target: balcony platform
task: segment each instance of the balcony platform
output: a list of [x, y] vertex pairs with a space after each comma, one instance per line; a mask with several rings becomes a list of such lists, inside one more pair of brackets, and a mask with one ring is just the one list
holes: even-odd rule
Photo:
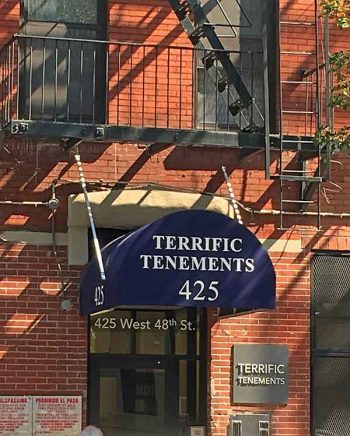
[[[21, 137], [29, 137], [41, 140], [62, 140], [75, 139], [84, 141], [110, 143], [115, 142], [149, 144], [166, 144], [178, 146], [186, 146], [241, 149], [241, 157], [247, 156], [261, 149], [265, 149], [266, 143], [265, 134], [261, 132], [242, 132], [232, 131], [189, 129], [179, 129], [148, 127], [139, 127], [98, 124], [89, 124], [62, 122], [24, 120], [12, 119], [2, 130], [3, 134]], [[285, 136], [283, 142], [283, 150], [295, 151], [296, 143], [300, 142], [299, 156], [305, 155], [305, 159], [313, 157], [317, 152], [317, 146], [310, 137], [296, 136]], [[279, 134], [270, 134], [270, 145], [272, 150], [279, 150], [280, 144]]]
[[237, 132], [215, 131], [192, 129], [173, 129], [169, 128], [141, 127], [122, 126], [112, 125], [97, 125], [76, 123], [23, 120], [12, 119], [3, 129], [5, 133], [11, 134], [17, 136], [23, 136], [41, 139], [65, 139], [74, 138], [96, 142], [128, 142], [148, 144], [155, 143], [171, 144], [179, 146], [189, 146], [193, 145], [200, 146], [238, 148], [263, 148], [265, 141], [263, 133], [249, 133]]

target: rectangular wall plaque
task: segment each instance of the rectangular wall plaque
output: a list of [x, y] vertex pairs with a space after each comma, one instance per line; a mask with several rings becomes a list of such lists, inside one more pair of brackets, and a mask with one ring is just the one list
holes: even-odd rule
[[0, 396], [0, 435], [17, 436], [37, 436], [41, 435], [64, 436], [79, 436], [81, 432], [81, 421], [82, 405], [80, 396]]
[[81, 414], [82, 408], [81, 401], [81, 397], [77, 396], [35, 396], [33, 399], [33, 436], [45, 435], [66, 436], [79, 436], [81, 432]]
[[0, 435], [17, 436], [32, 436], [32, 398], [28, 396], [0, 396]]
[[233, 346], [233, 404], [286, 404], [288, 401], [288, 347], [283, 345], [269, 344], [238, 344]]

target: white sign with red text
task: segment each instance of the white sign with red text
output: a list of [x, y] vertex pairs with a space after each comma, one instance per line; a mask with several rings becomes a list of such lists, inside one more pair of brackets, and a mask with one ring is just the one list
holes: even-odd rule
[[77, 396], [35, 396], [33, 399], [33, 429], [32, 436], [39, 436], [50, 435], [61, 436], [79, 436], [81, 432], [81, 416], [82, 412], [81, 397]]
[[28, 396], [0, 396], [0, 435], [23, 436], [32, 436], [32, 398]]

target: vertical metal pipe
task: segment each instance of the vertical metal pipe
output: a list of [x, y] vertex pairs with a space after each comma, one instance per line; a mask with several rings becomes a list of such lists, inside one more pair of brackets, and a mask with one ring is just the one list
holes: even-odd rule
[[[318, 196], [317, 203], [317, 228], [320, 229], [321, 227], [321, 183], [318, 183], [317, 190], [317, 198]], [[321, 161], [319, 164], [320, 171], [319, 171], [321, 174]]]
[[[204, 74], [203, 87], [203, 128], [205, 131], [206, 127], [206, 96], [207, 92], [206, 75], [206, 70], [205, 65], [203, 69]], [[204, 48], [203, 53], [203, 59], [205, 59], [206, 55], [206, 51]]]
[[169, 46], [167, 49], [167, 82], [166, 80], [167, 86], [167, 111], [166, 115], [167, 119], [166, 125], [168, 129], [169, 127], [169, 121], [170, 103], [170, 61], [170, 52], [171, 48]]
[[[180, 52], [179, 69], [179, 127], [181, 130], [182, 124], [182, 64], [183, 60], [182, 58], [183, 54], [183, 50], [184, 49], [180, 48]], [[194, 75], [191, 76], [194, 77]]]
[[14, 97], [14, 87], [15, 65], [15, 41], [14, 39], [11, 45], [12, 58], [11, 67], [11, 111], [10, 109], [11, 115], [11, 119], [13, 115], [13, 109], [12, 105], [15, 104]]
[[54, 121], [57, 121], [57, 103], [58, 83], [58, 42], [59, 41], [55, 40], [55, 75], [54, 82], [55, 80], [54, 87]]
[[42, 39], [43, 43], [43, 57], [42, 76], [42, 89], [41, 108], [41, 120], [44, 120], [45, 104], [45, 88], [46, 68], [46, 39]]
[[215, 131], [219, 130], [218, 129], [218, 112], [219, 108], [218, 101], [219, 94], [218, 85], [218, 56], [217, 52], [213, 52], [215, 53]]
[[[109, 43], [106, 43], [105, 46], [105, 81], [104, 112], [104, 117], [106, 119], [101, 121], [106, 123], [109, 124], [109, 71], [109, 56], [110, 48]], [[118, 49], [118, 58], [119, 60], [120, 52], [120, 47], [121, 46], [117, 45]], [[118, 67], [118, 82], [117, 87], [119, 84], [119, 64]], [[119, 93], [118, 96], [118, 102], [117, 109], [119, 106]]]
[[17, 67], [17, 86], [16, 105], [16, 118], [19, 119], [19, 107], [20, 101], [19, 97], [20, 91], [20, 48], [19, 39], [17, 36], [16, 40], [16, 44], [17, 50], [16, 49], [17, 55], [17, 63], [16, 61]]
[[9, 45], [7, 49], [8, 54], [7, 55], [8, 62], [7, 63], [7, 82], [8, 86], [7, 105], [7, 121], [10, 121], [11, 115], [11, 45]]
[[120, 85], [121, 69], [121, 45], [119, 44], [117, 44], [118, 63], [117, 70], [117, 125], [119, 125], [120, 121], [120, 95], [121, 89]]
[[154, 116], [154, 122], [156, 128], [157, 126], [157, 88], [158, 84], [157, 80], [158, 72], [158, 46], [156, 46], [155, 49], [155, 57], [156, 55], [155, 62], [155, 97]]
[[321, 124], [320, 119], [320, 61], [319, 38], [319, 33], [318, 10], [318, 0], [314, 0], [315, 16], [315, 42], [316, 64], [316, 118], [317, 128], [319, 128]]
[[263, 23], [263, 27], [262, 31], [263, 35], [263, 76], [264, 80], [263, 84], [264, 88], [264, 117], [265, 139], [265, 174], [266, 180], [270, 178], [271, 153], [270, 132], [270, 106], [269, 97], [270, 99], [269, 90], [269, 62], [268, 39], [268, 29], [267, 25], [268, 21], [267, 3], [266, 0], [264, 4]]
[[131, 43], [130, 48], [130, 72], [129, 76], [130, 80], [129, 89], [129, 124], [131, 127], [132, 123], [132, 109], [133, 89], [133, 82], [132, 84], [133, 78], [133, 46]]
[[33, 41], [31, 37], [29, 41], [30, 47], [30, 56], [29, 75], [29, 120], [33, 119], [32, 118], [32, 85], [33, 65]]
[[[240, 50], [239, 55], [239, 65], [240, 77], [243, 77], [243, 63], [242, 58], [244, 58], [244, 55]], [[243, 114], [241, 109], [239, 112], [238, 119], [239, 125], [239, 129], [242, 130], [243, 126], [242, 122], [243, 118]], [[239, 84], [239, 95], [241, 95], [242, 81], [242, 79]], [[248, 120], [248, 124], [250, 124], [249, 122]]]
[[145, 49], [145, 45], [143, 45], [142, 62], [142, 116], [141, 114], [142, 118], [141, 124], [143, 128], [144, 127], [145, 117], [145, 54], [146, 56]]
[[82, 123], [83, 115], [83, 79], [84, 61], [84, 57], [83, 42], [80, 42], [80, 71], [79, 90], [79, 122]]
[[[316, 80], [317, 84], [316, 91], [316, 121], [317, 125], [315, 130], [321, 128], [320, 109], [320, 101], [321, 97], [320, 82], [320, 64], [319, 39], [319, 31], [318, 8], [318, 0], [314, 0], [315, 14], [315, 38], [316, 60]], [[321, 184], [322, 183], [318, 182], [318, 187], [317, 216], [317, 225], [319, 229], [321, 225], [321, 219], [320, 214], [321, 210]], [[318, 177], [322, 178], [322, 161], [321, 148], [322, 147], [318, 146]]]
[[254, 98], [254, 67], [255, 69], [254, 60], [254, 54], [252, 51], [250, 55], [251, 76], [251, 90], [250, 90], [252, 97], [253, 100], [250, 105], [250, 118], [249, 123], [252, 127], [254, 123], [254, 103], [253, 105]]
[[284, 201], [283, 192], [283, 180], [280, 178], [279, 182], [280, 186], [280, 206], [279, 204], [280, 212], [280, 216], [279, 214], [280, 222], [279, 227], [282, 231], [283, 227], [283, 199]]
[[[226, 87], [227, 99], [226, 116], [226, 121], [227, 125], [226, 126], [226, 130], [229, 131], [230, 119], [230, 84], [228, 78], [227, 79]], [[223, 92], [225, 92], [224, 90]]]
[[[92, 123], [95, 124], [96, 114], [96, 101], [95, 103], [96, 97], [96, 44], [94, 41], [93, 46], [93, 69], [92, 88]], [[107, 84], [107, 82], [105, 86], [109, 86]]]
[[68, 47], [67, 66], [67, 121], [69, 121], [70, 117], [70, 85], [71, 65], [71, 42], [69, 39], [68, 43]]
[[328, 16], [325, 16], [324, 21], [325, 26], [324, 35], [325, 59], [325, 88], [326, 110], [326, 122], [327, 126], [330, 126], [332, 130], [333, 128], [332, 112], [330, 104], [331, 96], [330, 69], [330, 54], [329, 31], [329, 20]]

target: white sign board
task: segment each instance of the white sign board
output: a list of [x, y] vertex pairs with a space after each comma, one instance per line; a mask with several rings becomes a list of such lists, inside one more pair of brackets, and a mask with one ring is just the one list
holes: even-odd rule
[[81, 421], [82, 405], [80, 396], [0, 396], [0, 436], [42, 436], [46, 435], [57, 436], [79, 436], [81, 432]]
[[32, 436], [32, 398], [24, 396], [0, 396], [0, 435], [23, 436]]
[[81, 397], [77, 396], [35, 396], [33, 399], [33, 430], [32, 435], [35, 436], [51, 435], [60, 436], [79, 436], [81, 432], [81, 413], [82, 409], [81, 402]]

